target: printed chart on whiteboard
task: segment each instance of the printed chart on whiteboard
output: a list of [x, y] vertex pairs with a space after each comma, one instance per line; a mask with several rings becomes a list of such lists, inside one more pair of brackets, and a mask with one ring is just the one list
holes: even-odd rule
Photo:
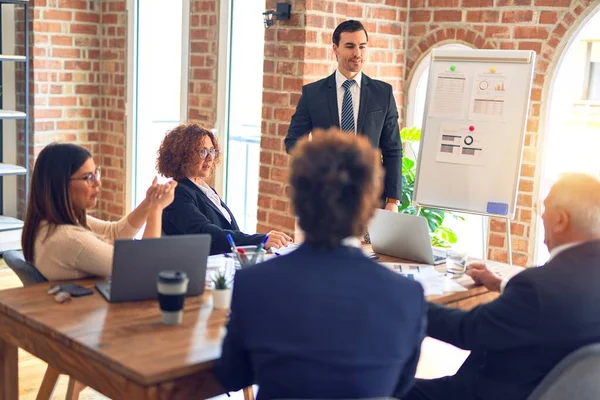
[[458, 73], [441, 73], [435, 77], [434, 102], [432, 111], [432, 115], [439, 117], [446, 117], [457, 118], [463, 115], [468, 99], [469, 92], [467, 78], [465, 75]]
[[439, 136], [439, 144], [436, 161], [449, 163], [471, 165], [485, 165], [489, 150], [485, 148], [484, 140], [485, 135], [477, 130], [473, 125], [463, 124], [454, 124], [446, 123], [441, 125]]
[[507, 78], [501, 74], [491, 73], [485, 73], [477, 76], [472, 87], [472, 91], [471, 100], [469, 108], [469, 119], [474, 120], [499, 121], [505, 121], [505, 113], [507, 92], [509, 89], [509, 82]]

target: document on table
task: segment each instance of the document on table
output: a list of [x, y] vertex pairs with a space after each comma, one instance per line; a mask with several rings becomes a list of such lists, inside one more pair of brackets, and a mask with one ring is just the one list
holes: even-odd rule
[[410, 279], [418, 281], [423, 287], [425, 296], [434, 295], [440, 295], [446, 292], [457, 292], [466, 291], [466, 288], [450, 278], [435, 270], [434, 266], [422, 264], [415, 264], [393, 263], [385, 262], [380, 264]]

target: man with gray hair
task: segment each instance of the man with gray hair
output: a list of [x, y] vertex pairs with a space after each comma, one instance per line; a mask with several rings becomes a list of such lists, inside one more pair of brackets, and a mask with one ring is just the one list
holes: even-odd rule
[[550, 260], [539, 268], [529, 268], [505, 283], [482, 263], [472, 264], [468, 273], [476, 283], [484, 284], [488, 289], [502, 292], [498, 299], [467, 312], [432, 304], [428, 308], [428, 335], [472, 352], [455, 376], [431, 380], [417, 380], [414, 387], [403, 399], [407, 400], [468, 399], [491, 400], [525, 400], [540, 382], [561, 359], [582, 346], [600, 341], [600, 314], [597, 309], [600, 302], [600, 180], [589, 175], [574, 173], [563, 176], [554, 184], [544, 202], [543, 220], [546, 244], [550, 252]]

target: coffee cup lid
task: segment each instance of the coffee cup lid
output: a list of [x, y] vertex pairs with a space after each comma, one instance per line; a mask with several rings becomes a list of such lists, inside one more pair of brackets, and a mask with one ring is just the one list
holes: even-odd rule
[[186, 280], [187, 276], [185, 272], [181, 271], [163, 271], [159, 272], [158, 277], [159, 282], [164, 283], [179, 283]]

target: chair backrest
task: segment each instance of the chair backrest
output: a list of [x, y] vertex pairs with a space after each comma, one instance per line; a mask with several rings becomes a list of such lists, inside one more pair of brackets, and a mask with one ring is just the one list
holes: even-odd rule
[[527, 400], [561, 400], [566, 399], [589, 400], [595, 400], [600, 399], [600, 343], [585, 346], [573, 352], [566, 357], [554, 368], [549, 373], [532, 393]]
[[26, 261], [21, 251], [13, 250], [3, 252], [3, 257], [8, 267], [12, 269], [21, 281], [25, 287], [36, 283], [47, 282], [47, 280], [39, 271], [35, 266]]

